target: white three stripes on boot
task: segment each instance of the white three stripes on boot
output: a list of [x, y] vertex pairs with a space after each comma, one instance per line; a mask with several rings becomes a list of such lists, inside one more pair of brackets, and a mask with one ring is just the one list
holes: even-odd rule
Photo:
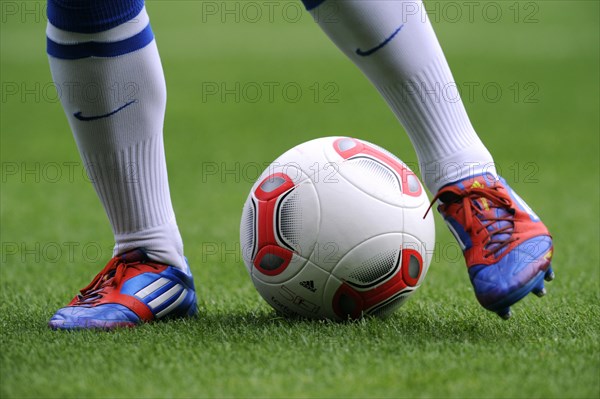
[[[159, 296], [148, 303], [148, 305], [151, 309], [155, 309], [173, 298], [179, 294], [178, 298], [172, 303], [164, 309], [156, 314], [156, 317], [159, 318], [167, 314], [175, 308], [185, 299], [188, 290], [183, 288], [180, 284], [175, 284], [174, 286]], [[161, 277], [144, 288], [133, 294], [138, 298], [142, 299], [152, 294], [160, 289], [170, 282], [170, 280], [163, 277]]]
[[148, 303], [148, 306], [153, 309], [157, 308], [180, 292], [183, 288], [180, 284], [177, 284], [171, 288], [167, 291], [159, 296]]
[[170, 280], [163, 277], [161, 277], [149, 285], [135, 293], [134, 295], [139, 298], [142, 299], [149, 295], [153, 293], [168, 283]]
[[170, 305], [166, 308], [156, 314], [156, 317], [159, 318], [167, 314], [177, 307], [185, 298], [187, 294], [187, 289], [183, 289], [183, 290], [177, 299]]

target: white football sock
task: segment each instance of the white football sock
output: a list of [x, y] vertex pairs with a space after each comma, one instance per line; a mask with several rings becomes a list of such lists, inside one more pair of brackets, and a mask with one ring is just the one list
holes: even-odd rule
[[[138, 247], [144, 249], [152, 260], [171, 265], [187, 270], [182, 241], [170, 199], [162, 132], [166, 101], [166, 89], [160, 58], [149, 25], [148, 16], [144, 7], [136, 17], [111, 29], [95, 33], [79, 33], [58, 29], [49, 22], [47, 28], [49, 61], [54, 82], [61, 90], [61, 101], [77, 143], [80, 154], [89, 176], [110, 220], [115, 238], [114, 256]], [[86, 56], [87, 52], [95, 56]]]
[[[496, 174], [492, 157], [479, 138], [471, 124], [455, 84], [450, 70], [421, 1], [377, 1], [303, 0], [319, 25], [339, 48], [356, 64], [378, 89], [405, 128], [418, 155], [422, 178], [431, 192], [436, 193], [440, 187], [472, 175], [487, 172]], [[326, 6], [327, 13], [319, 13], [319, 9]]]

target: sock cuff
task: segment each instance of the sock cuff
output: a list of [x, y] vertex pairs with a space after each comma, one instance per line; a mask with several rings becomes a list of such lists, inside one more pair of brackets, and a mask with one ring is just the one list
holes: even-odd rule
[[302, 0], [302, 2], [307, 10], [309, 11], [317, 7], [325, 1], [326, 0]]
[[91, 57], [113, 57], [123, 55], [141, 49], [153, 41], [154, 37], [145, 8], [142, 4], [141, 10], [126, 22], [104, 31], [95, 33], [87, 33], [73, 32], [56, 27], [50, 19], [46, 29], [47, 41], [47, 53], [56, 58], [73, 60]]
[[97, 42], [114, 42], [127, 39], [141, 32], [149, 23], [149, 18], [144, 6], [139, 13], [129, 20], [119, 25], [103, 31], [94, 33], [83, 33], [70, 31], [59, 28], [49, 21], [47, 25], [46, 32], [47, 37], [53, 41], [60, 44], [75, 44], [92, 41]]
[[79, 59], [91, 57], [114, 57], [126, 54], [140, 49], [146, 46], [153, 41], [154, 37], [152, 30], [149, 24], [140, 32], [130, 38], [119, 41], [106, 43], [104, 42], [94, 42], [94, 41], [82, 43], [65, 45], [55, 42], [48, 37], [47, 40], [47, 53], [51, 56], [62, 59]]
[[122, 24], [132, 19], [139, 14], [144, 6], [144, 0], [104, 0], [100, 1], [78, 0], [48, 0], [47, 9], [47, 15], [51, 24], [60, 29], [72, 32], [83, 33], [95, 33], [105, 31]]

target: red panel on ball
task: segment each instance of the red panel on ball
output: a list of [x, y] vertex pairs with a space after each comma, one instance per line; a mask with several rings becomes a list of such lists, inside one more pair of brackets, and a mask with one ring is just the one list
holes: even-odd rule
[[[416, 286], [421, 275], [423, 267], [423, 261], [422, 257], [418, 251], [411, 249], [403, 249], [402, 254], [402, 262], [401, 266], [402, 274], [403, 278], [407, 285], [412, 287]], [[410, 267], [411, 257], [414, 257], [418, 263], [417, 275], [414, 272], [415, 269]]]
[[[401, 178], [402, 185], [401, 189], [404, 194], [415, 197], [421, 196], [422, 191], [422, 187], [418, 180], [412, 171], [392, 157], [385, 153], [375, 148], [363, 143], [358, 140], [350, 138], [339, 138], [334, 143], [334, 148], [338, 154], [347, 160], [359, 154], [367, 155], [379, 161], [394, 170]], [[416, 185], [412, 191], [409, 182], [409, 177], [415, 186]], [[353, 141], [355, 145], [350, 147], [348, 142], [349, 140]]]
[[293, 254], [292, 252], [288, 250], [275, 245], [267, 245], [260, 249], [253, 263], [256, 269], [260, 271], [263, 274], [270, 276], [278, 275], [286, 269], [290, 262]]
[[[399, 271], [384, 283], [376, 287], [366, 291], [359, 291], [354, 289], [344, 282], [338, 289], [333, 298], [333, 307], [334, 311], [339, 317], [344, 318], [349, 316], [352, 318], [359, 318], [364, 311], [390, 298], [407, 287], [403, 277], [403, 273]], [[357, 307], [351, 312], [344, 311], [341, 301], [344, 297], [353, 299]]]
[[256, 198], [260, 201], [267, 201], [275, 198], [279, 196], [285, 192], [290, 189], [295, 185], [291, 178], [287, 175], [279, 172], [280, 173], [274, 173], [268, 176], [260, 183], [256, 189], [254, 194]]

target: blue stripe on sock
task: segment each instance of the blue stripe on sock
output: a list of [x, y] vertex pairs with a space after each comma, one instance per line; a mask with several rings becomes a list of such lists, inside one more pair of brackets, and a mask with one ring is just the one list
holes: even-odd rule
[[48, 0], [47, 7], [47, 15], [51, 24], [60, 29], [72, 32], [83, 33], [95, 33], [111, 29], [132, 19], [141, 11], [144, 6], [144, 0], [101, 0], [97, 1], [83, 0]]
[[309, 11], [317, 7], [326, 0], [302, 0], [303, 3], [306, 9]]
[[141, 32], [129, 38], [116, 42], [88, 42], [68, 45], [56, 43], [47, 37], [47, 53], [54, 57], [64, 59], [80, 59], [90, 57], [113, 57], [129, 53], [135, 51], [144, 47], [152, 41], [154, 36], [149, 23]]

